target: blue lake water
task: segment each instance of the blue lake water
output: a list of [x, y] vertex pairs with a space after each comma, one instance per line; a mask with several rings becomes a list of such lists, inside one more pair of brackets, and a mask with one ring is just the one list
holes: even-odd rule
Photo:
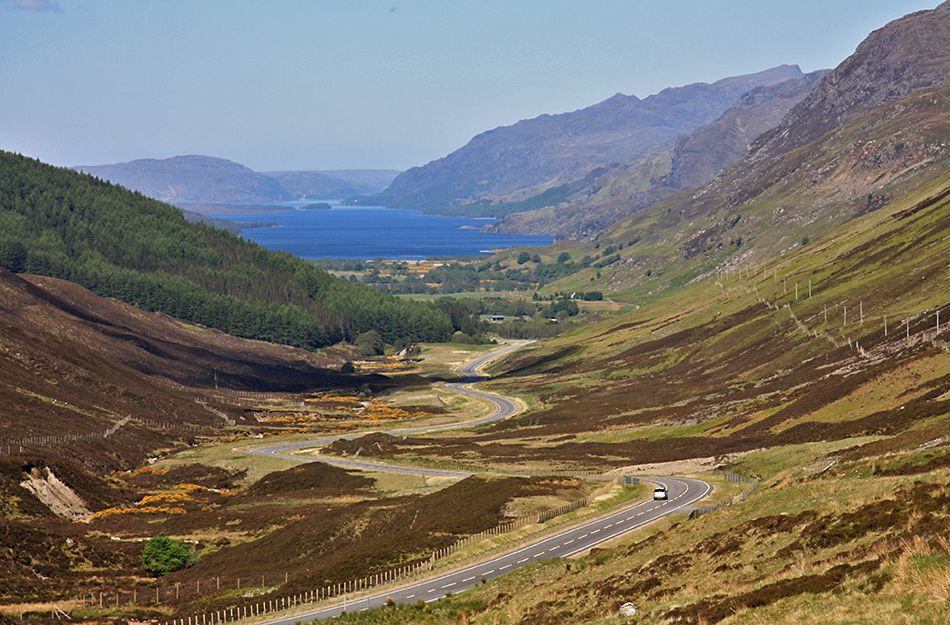
[[477, 230], [495, 220], [424, 215], [412, 210], [365, 207], [334, 206], [330, 209], [303, 210], [289, 205], [288, 211], [216, 216], [239, 222], [261, 222], [280, 223], [279, 227], [245, 229], [241, 236], [269, 249], [285, 251], [304, 258], [341, 258], [415, 260], [435, 256], [477, 255], [491, 250], [522, 245], [545, 246], [553, 242], [552, 237], [487, 234]]

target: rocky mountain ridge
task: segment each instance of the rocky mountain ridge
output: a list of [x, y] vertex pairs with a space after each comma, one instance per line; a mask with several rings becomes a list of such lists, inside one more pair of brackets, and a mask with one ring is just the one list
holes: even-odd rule
[[595, 168], [616, 163], [631, 163], [658, 144], [714, 120], [751, 89], [803, 77], [798, 66], [785, 65], [758, 73], [723, 79], [711, 84], [699, 83], [664, 90], [645, 99], [619, 94], [592, 106], [568, 113], [541, 116], [479, 134], [466, 145], [445, 157], [401, 173], [385, 192], [364, 200], [396, 208], [417, 208], [436, 213], [441, 208], [486, 200], [491, 201], [523, 191], [527, 197], [550, 187], [583, 178]]
[[[679, 193], [643, 209], [606, 229], [595, 244], [625, 244], [620, 261], [592, 281], [606, 293], [623, 293], [625, 298], [653, 297], [674, 285], [742, 264], [772, 262], [835, 227], [876, 211], [950, 171], [950, 57], [941, 42], [950, 42], [950, 4], [944, 3], [934, 10], [916, 13], [899, 19], [870, 34], [853, 55], [822, 79], [809, 95], [789, 111], [780, 126], [757, 139], [744, 157], [703, 185]], [[829, 103], [840, 103], [847, 122], [828, 131], [819, 112]], [[573, 283], [550, 288], [579, 288]], [[880, 98], [885, 103], [864, 110]], [[863, 84], [868, 76], [878, 77], [875, 82]], [[846, 102], [856, 104], [846, 111]]]
[[493, 232], [519, 234], [544, 234], [561, 239], [581, 239], [597, 236], [602, 230], [642, 208], [648, 206], [680, 191], [705, 183], [724, 168], [733, 164], [747, 152], [751, 142], [762, 133], [779, 123], [786, 112], [805, 97], [828, 71], [822, 70], [773, 85], [758, 87], [747, 93], [715, 121], [674, 139], [628, 166], [618, 169], [597, 184], [588, 187], [586, 195], [558, 205], [507, 215], [485, 230]]
[[750, 158], [754, 160], [768, 160], [777, 158], [820, 137], [859, 115], [887, 102], [904, 97], [919, 89], [947, 84], [950, 79], [950, 2], [945, 1], [934, 9], [916, 12], [893, 21], [870, 34], [845, 61], [840, 64], [799, 104], [792, 109], [779, 126], [767, 133], [752, 146]]

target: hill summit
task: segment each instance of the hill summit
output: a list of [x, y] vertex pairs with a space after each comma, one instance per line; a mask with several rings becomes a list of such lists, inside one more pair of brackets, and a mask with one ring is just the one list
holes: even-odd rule
[[271, 172], [256, 172], [241, 164], [217, 156], [189, 155], [162, 159], [141, 159], [123, 163], [79, 166], [74, 168], [128, 188], [153, 198], [179, 206], [188, 206], [199, 212], [205, 212], [199, 206], [219, 204], [248, 204], [291, 201], [301, 199], [341, 199], [355, 195], [378, 192], [391, 182], [399, 172], [392, 170], [277, 171]]
[[153, 198], [175, 204], [186, 203], [219, 203], [234, 202], [247, 203], [291, 200], [295, 198], [273, 178], [255, 172], [245, 166], [225, 159], [208, 156], [192, 155], [161, 159], [142, 159], [124, 163], [94, 166], [81, 166], [76, 169], [119, 184]]

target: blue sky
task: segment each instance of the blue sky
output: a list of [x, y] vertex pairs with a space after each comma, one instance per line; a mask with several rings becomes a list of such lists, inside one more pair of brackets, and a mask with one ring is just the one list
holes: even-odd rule
[[395, 0], [0, 0], [0, 147], [59, 165], [90, 165], [187, 154], [207, 154], [240, 162], [256, 170], [375, 168], [407, 169], [446, 155], [482, 131], [539, 115], [580, 109], [622, 92], [643, 98], [664, 88], [758, 71], [784, 63], [800, 65], [804, 71], [833, 67], [846, 58], [869, 32], [906, 13], [935, 7], [939, 0]]

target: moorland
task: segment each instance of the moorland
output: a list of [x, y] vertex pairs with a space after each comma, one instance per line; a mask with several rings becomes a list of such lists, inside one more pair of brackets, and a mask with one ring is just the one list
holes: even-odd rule
[[[433, 603], [393, 605], [340, 617], [346, 623], [800, 623], [943, 623], [950, 614], [950, 327], [950, 2], [890, 23], [870, 35], [847, 60], [783, 102], [784, 113], [732, 164], [698, 185], [637, 208], [596, 232], [535, 250], [511, 249], [480, 261], [457, 260], [426, 268], [328, 265], [333, 273], [205, 226], [188, 224], [174, 208], [92, 177], [8, 153], [0, 154], [0, 494], [0, 617], [9, 622], [169, 622], [289, 597], [426, 562], [473, 537], [497, 549], [512, 526], [522, 528], [577, 503], [644, 499], [651, 475], [691, 475], [715, 486], [702, 511], [681, 511], [575, 557], [539, 561]], [[400, 427], [460, 423], [485, 414], [486, 404], [448, 389], [462, 364], [494, 348], [506, 336], [541, 338], [487, 365], [481, 388], [514, 398], [522, 410], [511, 418], [479, 426], [399, 435]], [[187, 546], [189, 565], [157, 577], [142, 564], [143, 547], [162, 533]], [[357, 457], [381, 464], [418, 467], [463, 466], [476, 475], [445, 477], [340, 469], [312, 460]], [[343, 434], [350, 439], [299, 453], [300, 460], [254, 455], [253, 447]], [[610, 188], [609, 204], [636, 190], [621, 175]], [[492, 324], [487, 315], [518, 316], [528, 329]], [[585, 478], [641, 477], [641, 487]], [[619, 616], [628, 602], [636, 617]]]

